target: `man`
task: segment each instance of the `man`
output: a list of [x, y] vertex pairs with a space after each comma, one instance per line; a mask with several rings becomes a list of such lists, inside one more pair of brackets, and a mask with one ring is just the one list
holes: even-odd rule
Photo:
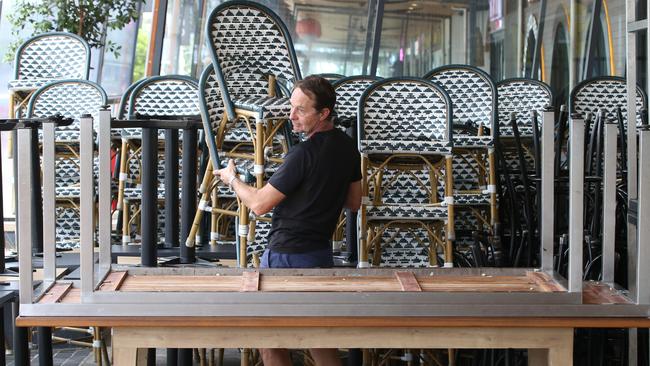
[[[238, 180], [232, 159], [226, 168], [215, 171], [215, 175], [231, 186], [241, 201], [257, 215], [261, 215], [273, 209], [272, 228], [269, 234], [269, 244], [261, 259], [261, 268], [298, 268], [329, 267], [333, 265], [331, 239], [342, 208], [348, 208], [354, 211], [359, 209], [361, 201], [361, 188], [360, 157], [352, 139], [334, 127], [332, 116], [336, 100], [336, 94], [330, 83], [321, 77], [311, 76], [297, 83], [291, 95], [291, 119], [294, 132], [302, 133], [308, 138], [296, 146], [287, 154], [283, 163], [264, 187], [257, 189]], [[265, 366], [291, 365], [288, 351], [284, 349], [265, 349], [261, 351]], [[316, 365], [340, 365], [335, 349], [310, 349]]]

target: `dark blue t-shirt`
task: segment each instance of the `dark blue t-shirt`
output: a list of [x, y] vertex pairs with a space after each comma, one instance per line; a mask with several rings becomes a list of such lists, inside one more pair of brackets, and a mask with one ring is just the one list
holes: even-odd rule
[[360, 164], [360, 157], [353, 140], [337, 128], [331, 130], [315, 133], [311, 138], [295, 146], [286, 156], [284, 162], [267, 182], [287, 197], [273, 209], [272, 228], [269, 234], [269, 249], [284, 253], [301, 253], [328, 248], [351, 183], [361, 179]]

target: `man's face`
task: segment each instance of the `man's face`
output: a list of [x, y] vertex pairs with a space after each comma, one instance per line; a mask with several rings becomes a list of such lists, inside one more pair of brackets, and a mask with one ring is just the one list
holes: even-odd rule
[[293, 131], [298, 133], [303, 132], [301, 133], [311, 134], [320, 120], [323, 120], [327, 117], [326, 113], [316, 110], [314, 100], [308, 95], [303, 92], [300, 88], [296, 88], [292, 93], [290, 100], [291, 108], [290, 118], [293, 125]]

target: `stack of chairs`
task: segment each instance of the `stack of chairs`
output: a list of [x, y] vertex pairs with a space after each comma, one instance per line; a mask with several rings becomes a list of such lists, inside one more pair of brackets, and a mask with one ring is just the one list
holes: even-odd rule
[[[615, 218], [607, 218], [616, 220], [617, 232], [622, 234], [627, 226], [627, 166], [629, 162], [627, 156], [627, 137], [629, 124], [634, 123], [639, 127], [647, 114], [647, 96], [638, 85], [636, 89], [636, 115], [632, 123], [627, 111], [627, 87], [625, 78], [610, 76], [603, 76], [586, 80], [575, 86], [571, 92], [569, 102], [569, 110], [572, 115], [585, 120], [585, 225], [585, 254], [588, 259], [584, 269], [586, 279], [599, 279], [601, 266], [598, 265], [602, 246], [602, 232], [603, 224], [601, 215], [595, 213], [602, 211], [603, 203], [603, 127], [606, 122], [614, 122], [618, 125], [617, 154], [617, 212]], [[567, 246], [563, 245], [559, 249], [560, 255], [555, 263], [560, 273], [567, 273]], [[626, 240], [621, 236], [616, 239], [616, 249], [621, 259], [625, 252]], [[566, 130], [567, 117], [563, 115], [560, 120], [560, 130]], [[555, 226], [560, 233], [566, 233], [567, 227], [558, 225]], [[564, 202], [564, 197], [559, 197], [561, 201], [556, 203], [556, 207]]]
[[84, 39], [74, 34], [62, 32], [50, 32], [37, 35], [27, 40], [17, 49], [14, 64], [14, 80], [10, 81], [8, 87], [10, 94], [10, 118], [21, 116], [24, 109], [34, 91], [47, 84], [54, 81], [73, 79], [88, 80], [90, 65], [90, 48]]
[[79, 149], [80, 135], [79, 117], [87, 114], [92, 115], [96, 124], [100, 108], [107, 104], [107, 96], [103, 89], [96, 83], [84, 80], [67, 80], [48, 83], [34, 92], [29, 101], [26, 111], [27, 118], [46, 118], [56, 114], [75, 119], [72, 125], [56, 128], [55, 133], [56, 166], [55, 179], [55, 194], [57, 203], [56, 222], [56, 246], [60, 249], [79, 248], [80, 228], [79, 204], [80, 192]]
[[[120, 108], [127, 111], [127, 119], [172, 119], [199, 116], [199, 108], [197, 100], [198, 84], [196, 80], [187, 76], [175, 75], [149, 77], [133, 84], [126, 92], [123, 101], [128, 97], [128, 104], [124, 103]], [[139, 185], [141, 172], [140, 151], [141, 129], [123, 129], [121, 133], [122, 145], [120, 155], [120, 180], [118, 188], [118, 200], [122, 218], [122, 244], [127, 244], [133, 241], [133, 227], [137, 227], [139, 211], [136, 207], [142, 198], [142, 191]], [[163, 183], [165, 175], [165, 168], [164, 159], [158, 159], [158, 184], [157, 197], [160, 202], [164, 201], [165, 193]], [[164, 237], [164, 225], [165, 219], [178, 220], [178, 218], [165, 218], [163, 210], [159, 208], [157, 213], [158, 219], [159, 243], [179, 241]], [[163, 143], [164, 131], [159, 131], [158, 141]]]
[[434, 69], [423, 77], [440, 85], [449, 95], [453, 104], [453, 121], [454, 187], [453, 203], [456, 209], [456, 234], [455, 249], [459, 255], [456, 261], [458, 265], [468, 265], [476, 262], [476, 258], [466, 257], [467, 249], [483, 245], [487, 246], [486, 252], [492, 252], [492, 247], [499, 247], [500, 233], [497, 199], [495, 141], [498, 134], [496, 119], [497, 113], [496, 87], [490, 76], [480, 69], [466, 65], [448, 65]]
[[[264, 6], [244, 1], [231, 1], [220, 5], [212, 11], [207, 22], [208, 43], [215, 74], [223, 104], [224, 113], [220, 119], [210, 117], [208, 124], [204, 113], [205, 138], [210, 154], [210, 168], [218, 168], [224, 158], [234, 159], [245, 181], [247, 176], [255, 177], [251, 183], [260, 189], [273, 169], [273, 163], [280, 163], [293, 139], [286, 129], [291, 107], [288, 96], [293, 83], [302, 78], [289, 32], [277, 15]], [[266, 238], [261, 236], [263, 230], [255, 225], [270, 218], [254, 218], [250, 220], [248, 208], [238, 201], [236, 226], [239, 261], [241, 268], [248, 265], [252, 249], [258, 254], [263, 248], [249, 248], [249, 243], [265, 242]], [[198, 227], [196, 218], [202, 214], [197, 212], [192, 230], [186, 241], [186, 245], [193, 245]], [[246, 136], [245, 141], [228, 143], [225, 138], [230, 135]], [[252, 232], [258, 233], [255, 238], [251, 237]]]
[[[363, 94], [359, 103], [358, 143], [362, 159], [362, 201], [360, 214], [359, 267], [368, 267], [372, 256], [372, 266], [439, 266], [438, 254], [443, 254], [445, 266], [452, 266], [452, 243], [454, 239], [454, 218], [452, 152], [452, 104], [447, 94], [441, 87], [423, 79], [413, 78], [392, 78], [378, 81], [370, 86]], [[424, 240], [408, 240], [416, 230], [424, 235]]]
[[[365, 75], [358, 75], [341, 78], [332, 83], [334, 89], [336, 93], [336, 118], [335, 125], [357, 141], [357, 118], [358, 114], [359, 100], [364, 91], [373, 83], [381, 79], [380, 77]], [[356, 247], [357, 239], [357, 215], [352, 213], [348, 210], [344, 210], [338, 224], [332, 239], [334, 253], [340, 252], [344, 243], [350, 245], [354, 244], [354, 248], [350, 247], [346, 247], [349, 256], [347, 259], [351, 262], [356, 262], [358, 258], [358, 251]]]
[[541, 175], [540, 144], [542, 119], [544, 110], [551, 107], [553, 100], [553, 94], [549, 86], [540, 81], [522, 78], [511, 78], [497, 83], [498, 98], [499, 150], [501, 156], [500, 179], [502, 197], [500, 209], [503, 214], [504, 254], [493, 264], [511, 266], [533, 266], [540, 263], [535, 253], [539, 252], [538, 210], [541, 205], [539, 191]]

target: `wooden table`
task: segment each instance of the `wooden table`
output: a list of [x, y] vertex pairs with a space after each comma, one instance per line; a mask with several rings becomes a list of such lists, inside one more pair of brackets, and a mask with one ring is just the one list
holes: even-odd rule
[[480, 348], [516, 348], [529, 350], [529, 365], [539, 366], [544, 365], [563, 366], [572, 365], [574, 328], [633, 328], [650, 326], [650, 318], [552, 318], [438, 317], [276, 317], [187, 317], [20, 317], [17, 323], [22, 326], [70, 326], [89, 325], [113, 328], [113, 357], [115, 366], [137, 365], [137, 348], [320, 348], [410, 348], [414, 349], [451, 348], [463, 349]]

